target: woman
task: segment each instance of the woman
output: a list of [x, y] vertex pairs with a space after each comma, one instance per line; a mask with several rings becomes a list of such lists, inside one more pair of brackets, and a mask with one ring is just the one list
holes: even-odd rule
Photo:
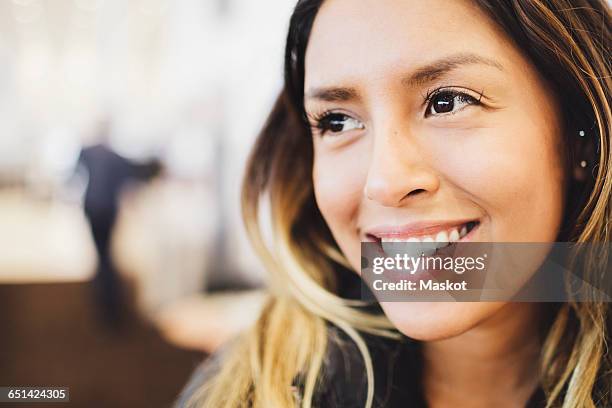
[[[612, 407], [612, 361], [607, 349], [611, 317], [609, 304], [600, 302], [534, 303], [494, 302], [383, 302], [373, 305], [359, 300], [360, 242], [427, 240], [438, 236], [474, 242], [610, 242], [612, 174], [610, 88], [610, 9], [604, 0], [300, 0], [291, 19], [286, 51], [285, 87], [254, 149], [243, 190], [243, 212], [252, 239], [270, 269], [270, 299], [257, 324], [197, 376], [186, 394], [192, 405], [205, 407], [372, 406], [488, 407], [492, 406], [575, 407]], [[274, 242], [266, 246], [257, 225], [260, 199], [269, 198], [274, 226]], [[602, 262], [586, 267], [590, 279], [603, 279], [609, 264]], [[605, 262], [605, 250], [596, 259]]]

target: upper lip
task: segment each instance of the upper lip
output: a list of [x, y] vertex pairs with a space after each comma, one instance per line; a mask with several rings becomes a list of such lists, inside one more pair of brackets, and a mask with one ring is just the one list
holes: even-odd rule
[[366, 236], [372, 236], [379, 239], [384, 238], [398, 238], [421, 237], [434, 235], [441, 231], [445, 231], [455, 227], [460, 227], [470, 222], [478, 222], [478, 219], [472, 218], [470, 219], [435, 221], [423, 221], [397, 226], [378, 226], [366, 229], [363, 230]]

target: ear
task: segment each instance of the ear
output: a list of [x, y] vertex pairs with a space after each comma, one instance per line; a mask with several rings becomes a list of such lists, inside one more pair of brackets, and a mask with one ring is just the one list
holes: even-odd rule
[[575, 148], [571, 163], [573, 176], [576, 181], [583, 183], [588, 181], [592, 176], [592, 172], [594, 167], [595, 161], [596, 140], [595, 135], [591, 130], [585, 129], [579, 129], [571, 136], [575, 141]]

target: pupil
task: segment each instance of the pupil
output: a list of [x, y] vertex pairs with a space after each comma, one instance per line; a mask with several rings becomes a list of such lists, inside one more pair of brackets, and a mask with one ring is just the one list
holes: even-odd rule
[[333, 120], [330, 125], [331, 130], [335, 132], [339, 132], [343, 130], [343, 123], [337, 120]]
[[336, 117], [331, 119], [329, 125], [331, 131], [334, 132], [340, 132], [343, 130], [344, 126], [344, 120], [345, 116], [340, 115]]
[[436, 113], [446, 113], [451, 112], [454, 108], [454, 95], [448, 94], [438, 96], [434, 102], [434, 109]]

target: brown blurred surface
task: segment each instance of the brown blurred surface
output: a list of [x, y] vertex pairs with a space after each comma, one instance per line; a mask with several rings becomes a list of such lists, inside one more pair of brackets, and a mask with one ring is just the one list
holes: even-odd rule
[[[201, 353], [179, 349], [165, 342], [156, 330], [137, 316], [131, 307], [126, 307], [125, 318], [119, 330], [113, 331], [106, 328], [98, 319], [94, 309], [91, 283], [66, 283], [56, 284], [0, 285], [0, 386], [66, 386], [70, 388], [70, 404], [42, 404], [46, 407], [86, 407], [91, 408], [122, 407], [139, 408], [169, 407], [187, 381], [191, 373], [204, 357]], [[43, 405], [22, 403], [14, 405], [21, 408]], [[0, 408], [11, 405], [0, 403]]]

